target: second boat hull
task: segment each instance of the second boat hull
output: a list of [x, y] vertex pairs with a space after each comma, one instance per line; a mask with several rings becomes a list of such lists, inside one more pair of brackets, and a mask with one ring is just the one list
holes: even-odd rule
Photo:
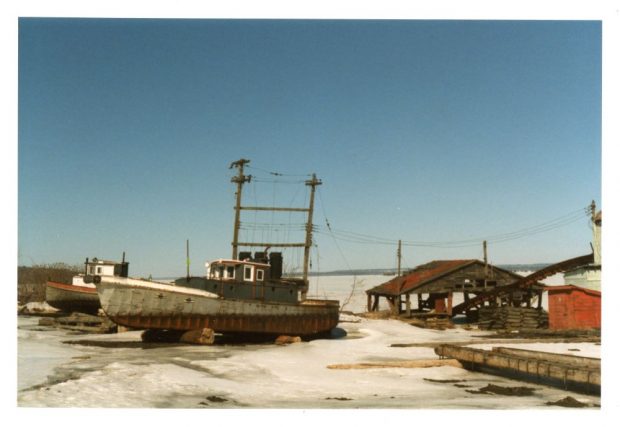
[[97, 314], [100, 307], [99, 297], [95, 288], [84, 287], [49, 281], [46, 283], [46, 301], [53, 307], [65, 312], [78, 312], [92, 314]]

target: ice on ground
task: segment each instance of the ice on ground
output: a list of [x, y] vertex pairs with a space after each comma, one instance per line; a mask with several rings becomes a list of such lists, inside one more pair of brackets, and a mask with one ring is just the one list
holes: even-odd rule
[[[395, 344], [462, 342], [490, 333], [458, 328], [441, 331], [418, 328], [393, 319], [377, 320], [342, 314], [339, 326], [347, 335], [338, 339], [323, 339], [282, 346], [265, 344], [198, 346], [186, 345], [142, 345], [139, 331], [105, 335], [78, 335], [62, 330], [39, 326], [37, 317], [19, 317], [18, 348], [18, 405], [22, 407], [197, 408], [503, 408], [511, 409], [550, 408], [546, 403], [570, 396], [589, 404], [600, 405], [600, 398], [469, 371], [449, 366], [429, 368], [329, 369], [327, 365], [410, 360], [437, 359], [432, 346], [416, 347], [391, 347]], [[336, 299], [348, 303], [343, 310], [360, 313], [366, 310], [366, 290], [388, 280], [390, 276], [324, 276], [311, 278], [310, 293], [319, 298]], [[514, 347], [595, 357], [600, 347], [590, 343], [568, 344], [519, 344]], [[504, 386], [526, 386], [536, 388], [533, 396], [513, 397], [467, 393], [491, 383]], [[427, 379], [461, 381], [457, 383], [432, 382]], [[86, 344], [74, 343], [87, 340]]]
[[[396, 343], [437, 343], [463, 341], [481, 333], [457, 328], [444, 331], [422, 329], [394, 320], [376, 320], [349, 316], [338, 326], [346, 331], [346, 338], [324, 339], [282, 346], [268, 344], [200, 346], [182, 345], [141, 346], [139, 331], [108, 335], [71, 335], [59, 330], [38, 331], [31, 321], [20, 318], [20, 354], [18, 404], [23, 407], [35, 407], [246, 408], [456, 408], [547, 408], [546, 402], [559, 400], [569, 395], [583, 402], [598, 404], [600, 399], [538, 385], [528, 384], [448, 366], [428, 368], [329, 369], [327, 365], [423, 359], [437, 359], [432, 347], [391, 347]], [[502, 396], [471, 394], [464, 390], [476, 390], [490, 383], [505, 386], [530, 386], [536, 389], [533, 395], [508, 399]], [[427, 379], [461, 381], [458, 387], [451, 383], [432, 382]], [[50, 358], [46, 365], [36, 365], [37, 358]], [[89, 345], [78, 345], [74, 341], [89, 340]], [[31, 340], [37, 341], [41, 347], [32, 347]], [[40, 371], [39, 375], [31, 375], [31, 371]], [[570, 346], [583, 348], [583, 343]], [[99, 342], [106, 346], [92, 345]]]

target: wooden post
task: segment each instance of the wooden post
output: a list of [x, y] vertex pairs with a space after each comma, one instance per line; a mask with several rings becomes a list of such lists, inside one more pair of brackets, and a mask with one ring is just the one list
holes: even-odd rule
[[420, 310], [421, 312], [422, 308], [422, 294], [417, 294], [417, 296], [418, 304], [417, 302], [418, 310]]
[[537, 309], [540, 310], [542, 309], [542, 302], [543, 292], [542, 290], [538, 292], [538, 300]]
[[487, 287], [488, 271], [488, 266], [487, 247], [487, 242], [485, 239], [483, 242], [484, 263], [484, 287], [485, 291]]
[[406, 296], [406, 311], [407, 317], [411, 317], [411, 306], [410, 293], [407, 293]]
[[186, 262], [187, 270], [186, 275], [186, 279], [189, 283], [190, 277], [190, 267], [189, 248], [189, 239], [187, 239], [186, 242]]
[[[388, 301], [390, 305], [390, 309], [392, 313], [392, 314], [397, 315], [399, 314], [399, 309], [397, 301], [397, 297], [393, 296], [392, 297], [388, 297]], [[398, 297], [399, 299], [401, 298], [399, 297]]]
[[[304, 256], [303, 277], [306, 287], [303, 289], [307, 289], [308, 279], [308, 273], [310, 250], [312, 243], [312, 230], [313, 226], [312, 221], [314, 205], [314, 199], [316, 187], [317, 186], [322, 184], [321, 180], [317, 179], [315, 174], [312, 174], [312, 179], [305, 182], [305, 184], [311, 187], [308, 216], [306, 227], [306, 236], [304, 248]], [[301, 299], [305, 301], [307, 292], [306, 290], [301, 292]]]
[[449, 292], [448, 294], [447, 301], [447, 312], [449, 316], [452, 316], [453, 295], [453, 292]]
[[398, 243], [397, 257], [398, 261], [397, 268], [397, 274], [400, 278], [401, 272], [401, 259], [402, 255], [401, 246], [401, 240], [399, 240]]
[[372, 311], [372, 294], [367, 294], [367, 310], [368, 312]]

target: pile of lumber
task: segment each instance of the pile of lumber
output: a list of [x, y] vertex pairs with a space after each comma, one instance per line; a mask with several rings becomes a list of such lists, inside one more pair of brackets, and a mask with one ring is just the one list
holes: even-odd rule
[[503, 306], [505, 307], [482, 307], [478, 309], [478, 324], [480, 329], [502, 330], [507, 329], [535, 329], [548, 327], [548, 314], [545, 310], [533, 308]]
[[403, 316], [400, 317], [400, 320], [405, 322], [413, 326], [430, 329], [442, 330], [454, 328], [454, 324], [452, 322], [450, 318], [444, 315], [438, 316], [429, 315], [425, 316], [419, 315], [415, 315], [410, 318]]

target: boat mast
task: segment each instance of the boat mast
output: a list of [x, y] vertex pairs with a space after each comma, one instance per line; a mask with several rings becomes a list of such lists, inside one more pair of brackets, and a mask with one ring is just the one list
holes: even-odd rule
[[229, 168], [238, 167], [238, 175], [232, 178], [230, 181], [237, 184], [235, 213], [234, 228], [232, 247], [232, 259], [237, 259], [238, 253], [238, 238], [240, 226], [240, 217], [241, 203], [242, 187], [245, 182], [251, 182], [251, 175], [247, 176], [244, 175], [244, 165], [251, 161], [243, 158], [232, 163]]
[[[310, 252], [312, 244], [312, 236], [313, 226], [312, 222], [314, 206], [314, 200], [316, 187], [322, 184], [321, 180], [316, 178], [316, 174], [312, 174], [312, 178], [304, 183], [311, 187], [309, 206], [308, 208], [278, 207], [242, 206], [241, 201], [242, 187], [245, 182], [250, 182], [251, 175], [246, 176], [243, 173], [244, 166], [251, 161], [243, 158], [232, 163], [230, 168], [234, 167], [238, 168], [238, 174], [230, 180], [237, 185], [234, 228], [233, 240], [232, 245], [233, 248], [232, 259], [238, 259], [238, 247], [300, 247], [304, 247], [304, 255], [303, 278], [305, 286], [301, 293], [302, 300], [307, 295]], [[241, 210], [270, 211], [307, 212], [306, 234], [304, 242], [296, 243], [254, 242], [239, 242], [240, 216]]]

